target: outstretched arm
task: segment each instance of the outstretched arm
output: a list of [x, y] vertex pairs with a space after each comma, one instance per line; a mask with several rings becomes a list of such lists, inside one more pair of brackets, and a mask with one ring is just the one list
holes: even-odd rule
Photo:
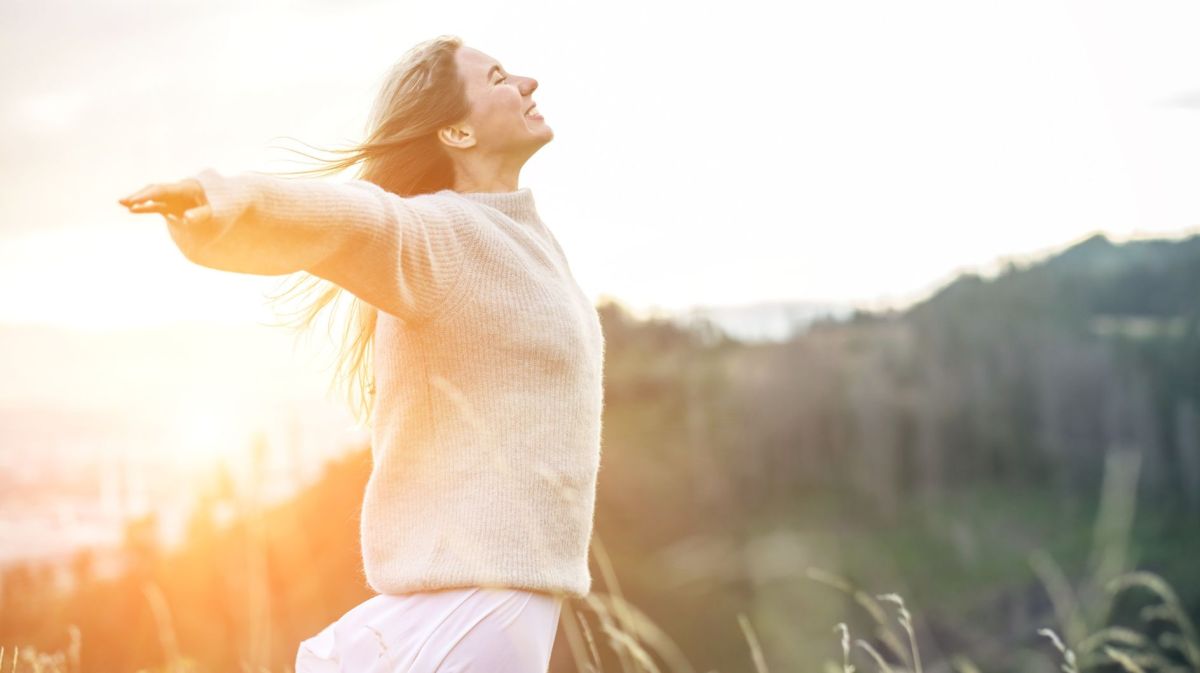
[[188, 210], [189, 220], [164, 211], [173, 240], [187, 259], [208, 268], [260, 275], [281, 275], [304, 270], [333, 282], [380, 309], [410, 321], [431, 318], [454, 290], [478, 232], [478, 225], [462, 207], [445, 196], [426, 194], [403, 198], [363, 179], [338, 182], [315, 179], [288, 179], [252, 172], [226, 176], [208, 167], [192, 176], [203, 192], [202, 206]]

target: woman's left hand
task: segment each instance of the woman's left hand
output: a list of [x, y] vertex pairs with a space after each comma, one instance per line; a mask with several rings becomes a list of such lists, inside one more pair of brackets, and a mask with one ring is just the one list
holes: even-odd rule
[[202, 186], [199, 181], [190, 178], [169, 183], [154, 183], [119, 200], [120, 204], [125, 206], [133, 213], [160, 213], [170, 221], [199, 222], [211, 216], [211, 209]]

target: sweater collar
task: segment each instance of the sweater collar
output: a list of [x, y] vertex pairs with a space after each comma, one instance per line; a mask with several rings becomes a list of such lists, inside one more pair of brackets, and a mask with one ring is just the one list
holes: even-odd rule
[[537, 221], [538, 217], [535, 200], [531, 188], [524, 187], [515, 191], [507, 192], [456, 192], [450, 189], [442, 190], [455, 193], [462, 197], [494, 208], [504, 213], [516, 221], [528, 223]]

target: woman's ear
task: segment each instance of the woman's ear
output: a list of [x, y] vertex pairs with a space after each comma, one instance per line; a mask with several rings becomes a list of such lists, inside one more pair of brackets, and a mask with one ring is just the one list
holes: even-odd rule
[[441, 128], [438, 134], [440, 140], [445, 144], [453, 148], [464, 149], [474, 146], [477, 141], [472, 128], [468, 125], [452, 125]]

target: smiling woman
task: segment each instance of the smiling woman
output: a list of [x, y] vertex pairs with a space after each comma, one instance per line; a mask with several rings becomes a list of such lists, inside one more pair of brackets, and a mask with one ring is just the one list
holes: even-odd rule
[[296, 287], [324, 288], [300, 323], [306, 325], [343, 290], [353, 295], [356, 308], [341, 361], [358, 380], [372, 431], [373, 466], [363, 500], [360, 533], [366, 583], [378, 593], [300, 645], [296, 673], [347, 669], [348, 662], [375, 662], [385, 642], [393, 671], [494, 670], [539, 673], [547, 669], [563, 599], [588, 595], [592, 583], [588, 563], [600, 453], [604, 341], [598, 313], [573, 277], [564, 251], [539, 214], [531, 188], [517, 186], [520, 169], [554, 135], [531, 98], [538, 81], [510, 73], [496, 60], [449, 35], [414, 46], [389, 72], [373, 108], [367, 140], [314, 173], [329, 174], [358, 164], [360, 178], [338, 183], [249, 173], [229, 175], [207, 168], [180, 182], [152, 185], [120, 201], [132, 211], [165, 215], [172, 238], [187, 259], [205, 267], [261, 275], [305, 273]]

